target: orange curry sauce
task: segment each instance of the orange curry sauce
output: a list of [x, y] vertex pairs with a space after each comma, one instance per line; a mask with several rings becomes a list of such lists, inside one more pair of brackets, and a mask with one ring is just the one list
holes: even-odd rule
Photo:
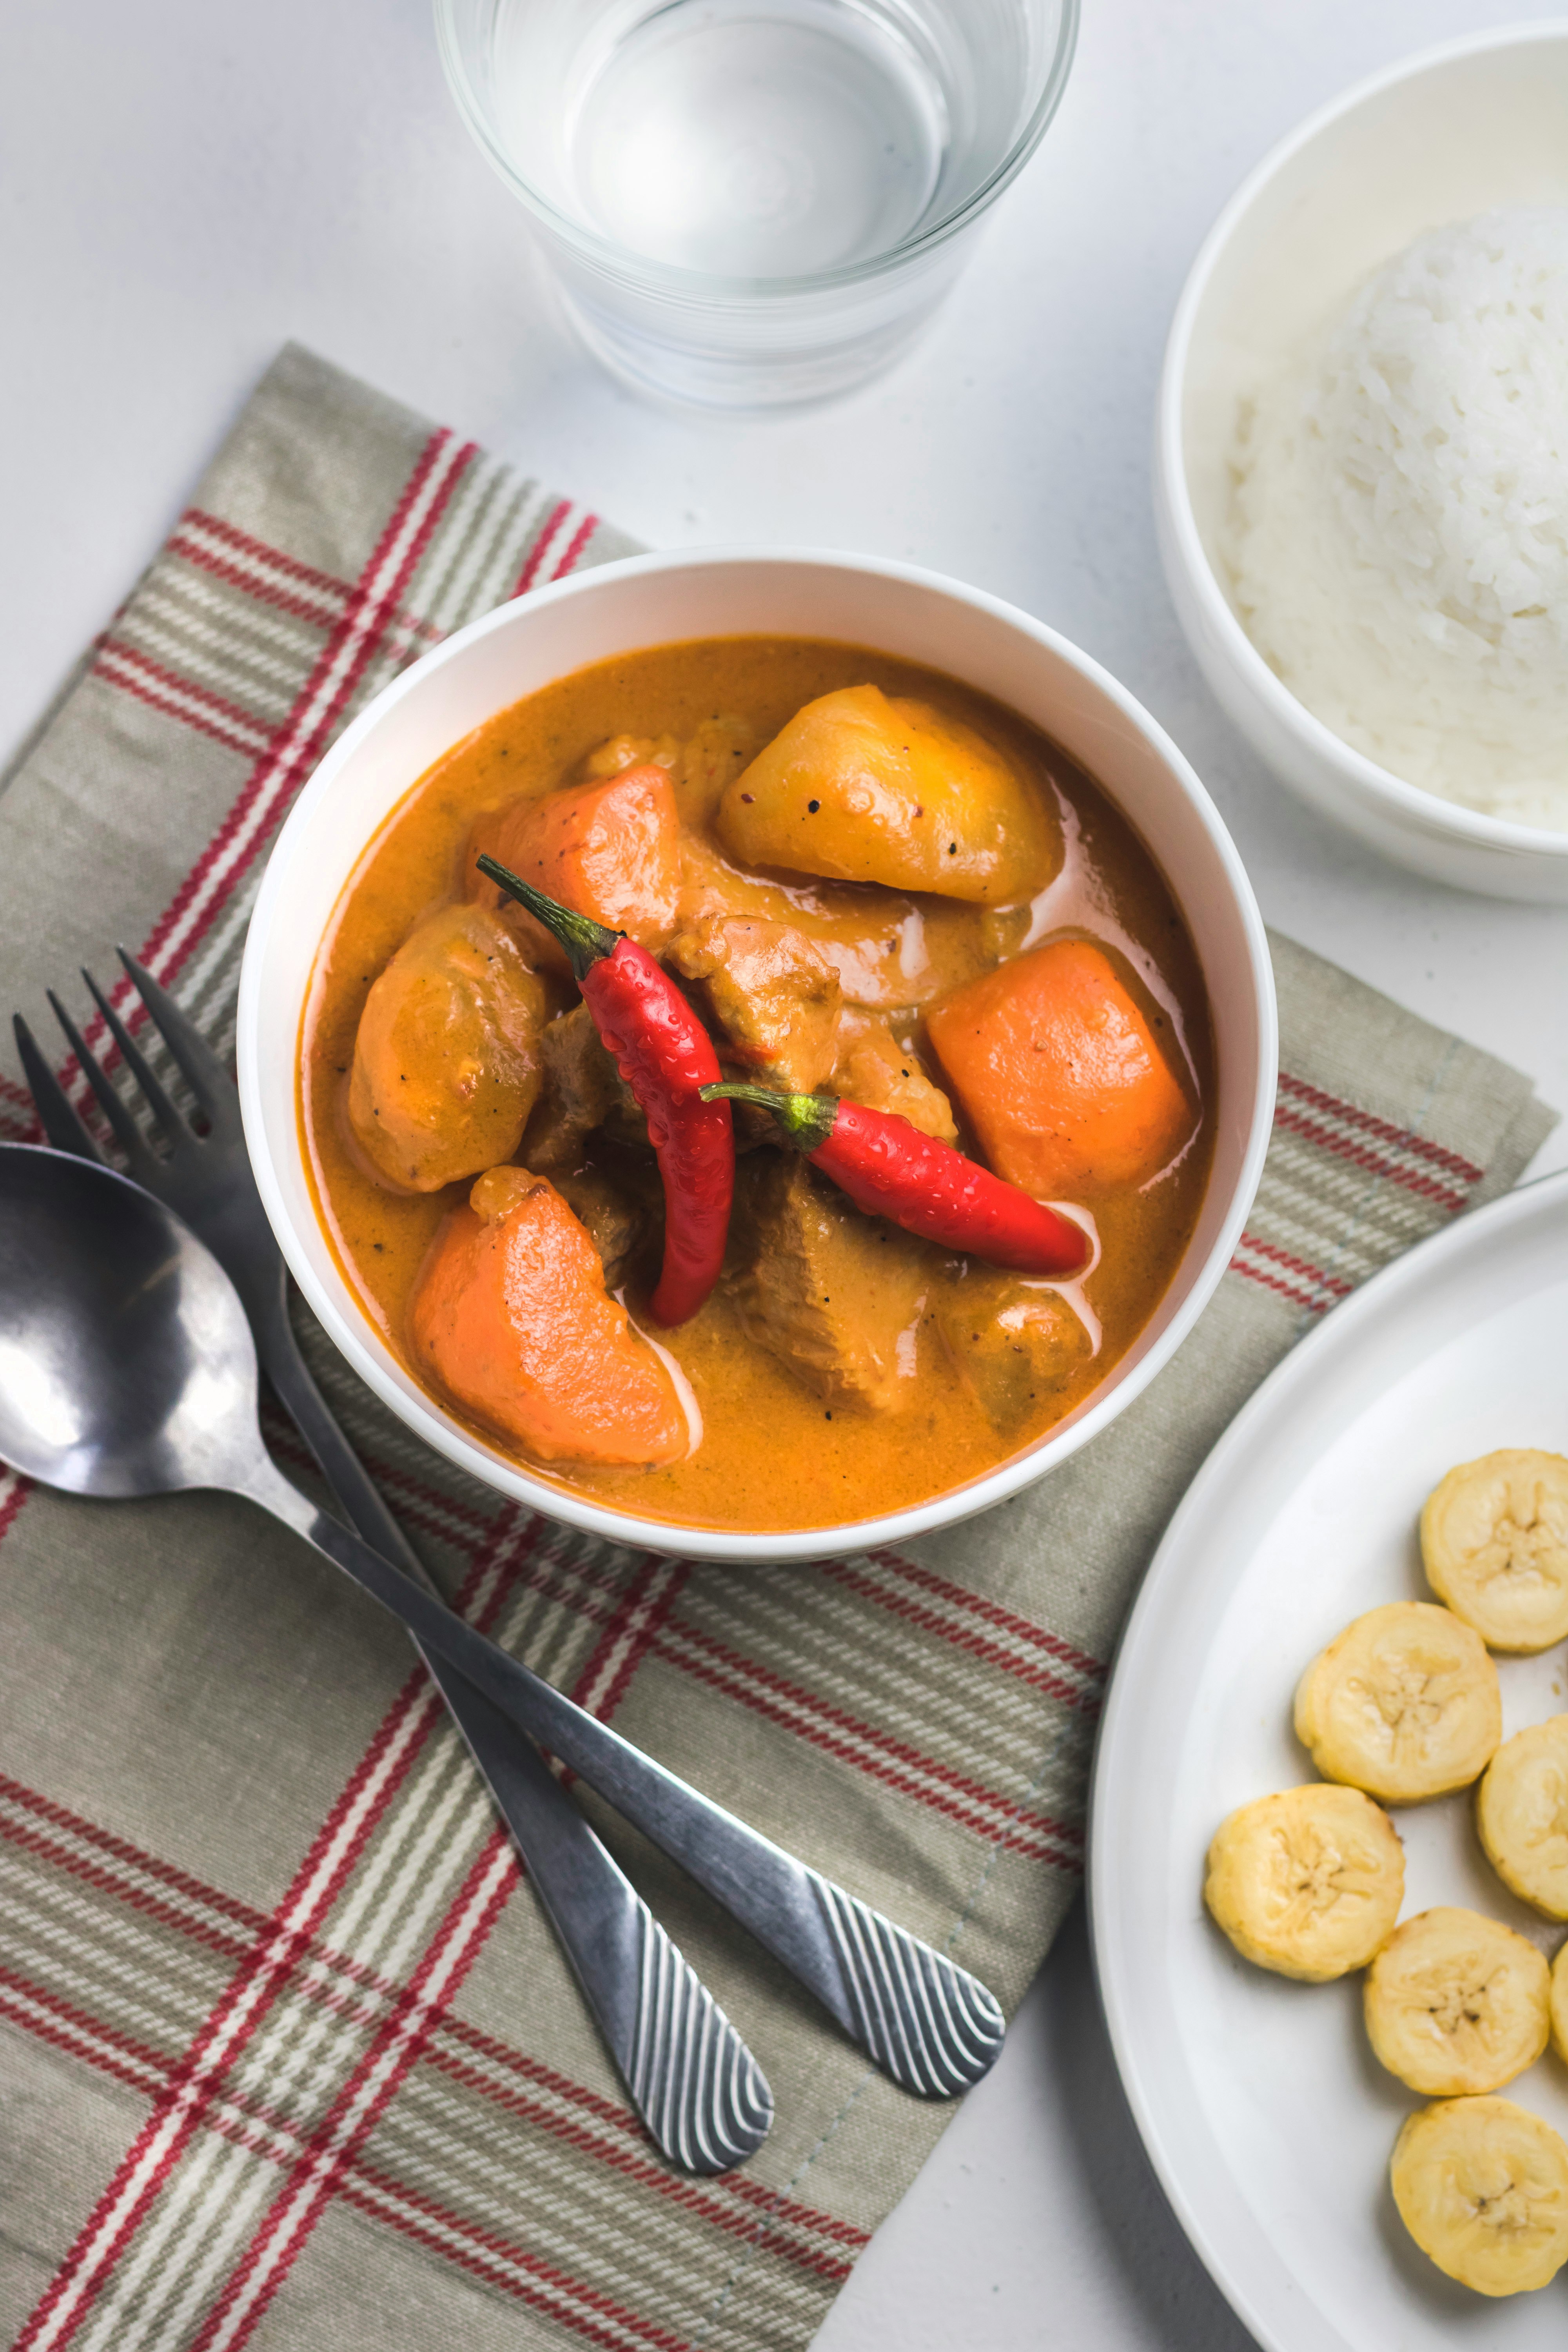
[[[423, 1262], [447, 1213], [468, 1198], [471, 1178], [431, 1195], [400, 1194], [374, 1181], [349, 1129], [344, 1103], [357, 1027], [370, 986], [421, 916], [464, 891], [460, 867], [477, 814], [570, 781], [593, 749], [618, 734], [689, 740], [718, 719], [753, 751], [769, 741], [802, 705], [836, 688], [868, 684], [924, 699], [980, 731], [1009, 756], [1062, 824], [1067, 859], [1058, 878], [1035, 905], [1008, 910], [786, 875], [770, 877], [828, 910], [825, 929], [847, 935], [864, 908], [865, 981], [858, 996], [940, 1087], [943, 1076], [924, 1033], [922, 1009], [947, 990], [1049, 937], [1079, 935], [1108, 944], [1192, 1105], [1193, 1133], [1170, 1168], [1151, 1181], [1083, 1195], [1103, 1244], [1085, 1297], [1100, 1329], [1055, 1380], [1015, 1399], [1005, 1418], [985, 1408], [953, 1349], [954, 1317], [995, 1319], [998, 1276], [890, 1231], [889, 1279], [908, 1290], [910, 1376], [889, 1411], [834, 1411], [742, 1330], [734, 1297], [723, 1283], [692, 1320], [656, 1338], [679, 1360], [703, 1413], [703, 1442], [683, 1463], [650, 1469], [526, 1465], [546, 1483], [661, 1521], [744, 1531], [831, 1526], [909, 1507], [985, 1474], [1029, 1445], [1099, 1388], [1159, 1304], [1191, 1236], [1207, 1180], [1215, 1125], [1209, 1014], [1194, 947], [1154, 861], [1107, 797], [1058, 747], [1012, 712], [942, 675], [841, 644], [741, 637], [671, 645], [585, 668], [498, 714], [439, 761], [394, 810], [351, 877], [320, 953], [300, 1042], [299, 1117], [317, 1209], [340, 1265], [369, 1319], [405, 1362], [405, 1315]], [[639, 1323], [658, 1265], [657, 1249], [626, 1295]], [[575, 1001], [566, 982], [551, 982], [561, 1009]], [[888, 949], [889, 908], [899, 921], [897, 951]], [[975, 1148], [959, 1113], [961, 1145]]]

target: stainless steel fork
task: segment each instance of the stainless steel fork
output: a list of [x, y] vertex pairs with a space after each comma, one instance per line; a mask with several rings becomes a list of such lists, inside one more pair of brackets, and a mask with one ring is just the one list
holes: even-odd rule
[[[425, 1659], [511, 1835], [639, 2114], [670, 2161], [698, 2174], [725, 2171], [756, 2152], [772, 2124], [773, 2094], [751, 2053], [530, 1742], [459, 1674]], [[315, 1385], [297, 1346], [287, 1311], [287, 1273], [252, 1176], [234, 1082], [193, 1024], [147, 971], [121, 949], [121, 960], [206, 1122], [199, 1134], [174, 1104], [108, 998], [87, 972], [82, 976], [168, 1148], [156, 1150], [52, 990], [48, 1000], [135, 1180], [177, 1212], [212, 1249], [241, 1293], [263, 1368], [360, 1536], [429, 1591], [435, 1587]], [[13, 1021], [25, 1071], [48, 1140], [58, 1149], [97, 1160], [102, 1157], [19, 1014]]]

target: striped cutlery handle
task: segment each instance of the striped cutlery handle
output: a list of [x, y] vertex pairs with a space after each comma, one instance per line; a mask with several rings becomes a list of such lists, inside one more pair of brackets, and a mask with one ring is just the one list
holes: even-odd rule
[[996, 2000], [977, 1979], [812, 1870], [806, 1873], [837, 1962], [837, 1999], [820, 1995], [855, 2039], [885, 2072], [907, 2090], [930, 2098], [959, 2095], [985, 2075], [1000, 2051], [1006, 2023]]
[[[426, 1650], [451, 1665], [678, 1863], [819, 1999], [853, 2039], [902, 2086], [922, 2096], [951, 2096], [969, 2087], [989, 2070], [1001, 2048], [1005, 2021], [992, 1994], [973, 1977], [810, 1868], [637, 1748], [422, 1591], [290, 1487], [263, 1456], [242, 1490], [304, 1534], [409, 1626]], [[585, 1986], [593, 1979], [574, 1953]]]
[[616, 2055], [632, 2098], [657, 2140], [675, 2163], [694, 2173], [720, 2173], [737, 2166], [758, 2150], [774, 2116], [772, 2092], [756, 2062], [715, 2000], [644, 1904], [637, 1900], [640, 1942], [637, 1998], [630, 2049]]
[[[510, 1832], [638, 2113], [670, 2162], [699, 2174], [723, 2172], [756, 2154], [774, 2115], [771, 2089], [746, 2044], [651, 1914], [574, 1802], [517, 1724], [431, 1649], [425, 1650], [426, 1663]], [[433, 1591], [428, 1576], [321, 1397], [280, 1316], [256, 1320], [270, 1376], [358, 1529], [425, 1592]]]

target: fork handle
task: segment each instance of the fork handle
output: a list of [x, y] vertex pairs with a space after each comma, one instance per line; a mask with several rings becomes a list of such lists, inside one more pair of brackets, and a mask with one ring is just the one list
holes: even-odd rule
[[[749, 2050], [525, 1735], [469, 1682], [420, 1645], [420, 1652], [510, 1832], [632, 2099], [656, 2141], [675, 2164], [700, 2174], [726, 2171], [757, 2151], [773, 2120], [773, 2094]], [[321, 1396], [300, 1354], [280, 1298], [278, 1315], [252, 1312], [259, 1355], [270, 1381], [361, 1537], [431, 1595], [434, 1583]]]
[[884, 2071], [907, 2089], [930, 2098], [956, 2095], [981, 2079], [1000, 2052], [1005, 2021], [992, 1993], [968, 1972], [795, 1857], [649, 1757], [405, 1577], [292, 1487], [261, 1449], [240, 1491], [292, 1526], [563, 1762], [683, 1868], [810, 1990]]
[[429, 1591], [435, 1590], [427, 1571], [345, 1435], [310, 1374], [294, 1337], [286, 1305], [287, 1276], [279, 1265], [276, 1309], [269, 1296], [265, 1314], [258, 1302], [247, 1300], [260, 1362], [268, 1381], [301, 1434], [352, 1525], [366, 1542]]

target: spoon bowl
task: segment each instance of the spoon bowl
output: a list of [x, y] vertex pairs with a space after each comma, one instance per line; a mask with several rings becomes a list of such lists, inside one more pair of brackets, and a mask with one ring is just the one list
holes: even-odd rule
[[0, 1456], [39, 1482], [82, 1495], [121, 1499], [197, 1486], [243, 1485], [255, 1464], [258, 1371], [250, 1330], [236, 1291], [209, 1253], [172, 1214], [127, 1178], [59, 1151], [17, 1144], [0, 1147]]

